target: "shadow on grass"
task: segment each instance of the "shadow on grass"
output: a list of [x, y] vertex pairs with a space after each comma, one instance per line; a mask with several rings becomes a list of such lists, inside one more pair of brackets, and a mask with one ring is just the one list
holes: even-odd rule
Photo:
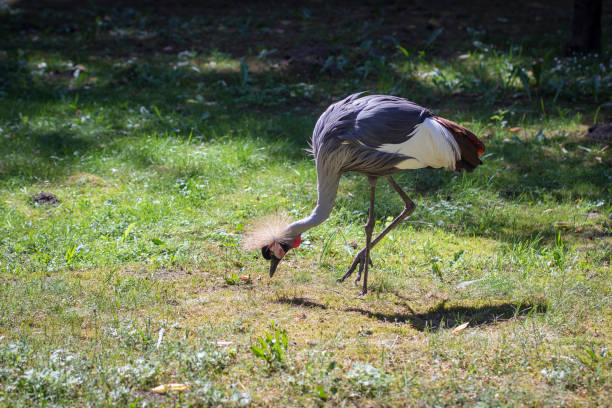
[[319, 303], [315, 302], [311, 299], [303, 297], [281, 297], [274, 302], [291, 305], [298, 306], [303, 306], [313, 308], [317, 308], [325, 310], [329, 308], [328, 307]]
[[[98, 147], [95, 139], [69, 129], [51, 130], [39, 131], [29, 130], [25, 132], [25, 136], [17, 140], [6, 140], [0, 144], [0, 153], [6, 154], [0, 174], [0, 181], [20, 185], [35, 183], [45, 180], [53, 181], [64, 177], [71, 172], [73, 166], [81, 161], [83, 155], [88, 155], [95, 151]], [[24, 183], [24, 179], [29, 181]]]
[[[470, 323], [470, 327], [488, 325], [518, 317], [530, 315], [535, 313], [542, 314], [547, 312], [548, 306], [544, 301], [525, 303], [505, 303], [493, 305], [473, 306], [448, 306], [444, 300], [425, 313], [416, 313], [407, 305], [403, 305], [410, 311], [406, 313], [392, 313], [376, 312], [366, 309], [353, 307], [341, 310], [345, 312], [358, 312], [370, 318], [389, 323], [407, 323], [417, 330], [422, 331], [434, 331], [446, 328], [450, 328], [466, 322]], [[327, 306], [316, 302], [312, 299], [304, 297], [280, 297], [274, 302], [296, 306], [302, 306], [327, 310]]]
[[467, 306], [446, 306], [446, 301], [443, 301], [425, 313], [389, 313], [375, 312], [360, 308], [349, 308], [344, 311], [361, 313], [371, 318], [390, 323], [408, 323], [418, 331], [434, 331], [445, 328], [450, 328], [468, 321], [472, 327], [494, 324], [500, 321], [507, 320], [515, 317], [529, 315], [533, 313], [546, 313], [548, 306], [544, 303], [505, 303], [497, 305], [477, 306], [473, 307]]

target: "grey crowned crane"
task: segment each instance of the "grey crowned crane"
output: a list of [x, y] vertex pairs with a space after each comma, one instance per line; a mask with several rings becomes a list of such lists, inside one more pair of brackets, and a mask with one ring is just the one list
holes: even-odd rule
[[[280, 261], [290, 249], [298, 247], [301, 241], [301, 234], [325, 221], [331, 213], [342, 173], [357, 172], [366, 176], [370, 187], [370, 199], [369, 214], [365, 229], [366, 240], [365, 247], [356, 255], [350, 268], [338, 281], [343, 281], [353, 273], [359, 265], [355, 283], [363, 277], [362, 295], [367, 293], [368, 268], [371, 264], [370, 251], [385, 235], [413, 212], [415, 204], [392, 178], [392, 174], [406, 170], [424, 168], [472, 171], [483, 162], [478, 158], [485, 152], [485, 145], [472, 132], [454, 122], [435, 115], [427, 109], [405, 99], [386, 95], [366, 95], [361, 91], [329, 106], [316, 122], [311, 141], [311, 149], [316, 165], [318, 198], [316, 206], [310, 216], [292, 223], [278, 217], [265, 220], [246, 236], [245, 245], [246, 249], [260, 249], [264, 258], [270, 261], [269, 273], [272, 277]], [[405, 203], [404, 209], [376, 238], [372, 239], [374, 224], [374, 207], [376, 183], [379, 177], [385, 177]]]

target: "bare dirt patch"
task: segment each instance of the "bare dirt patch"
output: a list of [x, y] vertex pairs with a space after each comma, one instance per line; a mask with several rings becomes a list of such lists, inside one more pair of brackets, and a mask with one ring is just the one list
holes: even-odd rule
[[30, 199], [33, 201], [36, 206], [41, 205], [55, 205], [59, 204], [59, 200], [55, 194], [48, 192], [41, 191], [41, 192], [34, 194], [30, 195]]

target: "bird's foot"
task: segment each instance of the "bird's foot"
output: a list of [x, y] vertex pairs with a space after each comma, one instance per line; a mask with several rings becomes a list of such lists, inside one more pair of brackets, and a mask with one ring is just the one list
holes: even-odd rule
[[[352, 268], [355, 269], [356, 265], [359, 265], [359, 269], [357, 271], [357, 275], [354, 281], [355, 285], [359, 283], [361, 279], [362, 273], [364, 271], [365, 265], [365, 247], [363, 250], [359, 252], [357, 256], [355, 257]], [[373, 264], [371, 258], [372, 257], [368, 257], [369, 265], [373, 267]]]
[[[348, 277], [359, 267], [355, 281], [356, 285], [361, 279], [362, 272], [365, 266], [365, 257], [366, 251], [364, 247], [355, 257], [351, 266], [348, 270], [342, 277], [337, 280], [338, 282], [342, 282]], [[369, 265], [373, 266], [372, 262], [371, 257], [368, 257]]]

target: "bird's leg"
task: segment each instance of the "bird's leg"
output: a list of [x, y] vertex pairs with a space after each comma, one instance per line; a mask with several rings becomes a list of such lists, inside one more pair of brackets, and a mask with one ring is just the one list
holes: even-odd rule
[[[398, 224], [412, 213], [416, 207], [415, 203], [412, 201], [391, 176], [387, 176], [388, 181], [403, 200], [405, 204], [403, 210], [381, 233], [371, 242], [370, 249], [374, 247], [382, 238]], [[362, 258], [365, 254], [366, 248], [363, 248], [357, 256], [356, 261], [360, 258], [361, 259], [360, 268], [357, 275], [356, 282], [360, 280], [360, 273], [363, 266], [363, 259], [370, 259], [368, 254], [368, 258]], [[371, 259], [369, 263], [371, 264]]]
[[[371, 242], [370, 249], [374, 247], [383, 237], [399, 223], [412, 213], [416, 207], [415, 203], [411, 200], [391, 176], [387, 176], [388, 181], [403, 200], [405, 204], [403, 211]], [[368, 258], [366, 258], [366, 248], [363, 248], [356, 256], [351, 267], [344, 276], [337, 280], [341, 282], [351, 275], [358, 265], [360, 266], [356, 281], [360, 280], [361, 271], [364, 267], [365, 260], [367, 259], [371, 266], [371, 261], [369, 257], [369, 250], [368, 251]]]
[[388, 181], [403, 200], [405, 204], [402, 212], [372, 241], [371, 247], [375, 246], [383, 237], [399, 223], [413, 212], [416, 207], [415, 203], [412, 201], [391, 176], [387, 176]]
[[348, 270], [342, 277], [338, 279], [339, 283], [343, 281], [353, 273], [359, 264], [358, 274], [355, 281], [356, 284], [361, 278], [362, 271], [366, 268], [366, 264], [372, 265], [369, 253], [369, 249], [373, 246], [371, 243], [371, 237], [375, 223], [374, 216], [375, 187], [377, 181], [377, 177], [367, 177], [370, 185], [370, 206], [368, 220], [365, 226], [366, 238], [366, 246], [355, 258], [351, 266]]
[[365, 295], [367, 292], [367, 283], [370, 255], [371, 243], [372, 235], [375, 223], [374, 214], [375, 193], [377, 178], [375, 177], [368, 177], [368, 181], [370, 185], [370, 203], [368, 220], [365, 226], [366, 241], [365, 254], [363, 263], [360, 267], [355, 282], [359, 281], [361, 277], [362, 268], [363, 269], [364, 275], [363, 285], [361, 295]]

